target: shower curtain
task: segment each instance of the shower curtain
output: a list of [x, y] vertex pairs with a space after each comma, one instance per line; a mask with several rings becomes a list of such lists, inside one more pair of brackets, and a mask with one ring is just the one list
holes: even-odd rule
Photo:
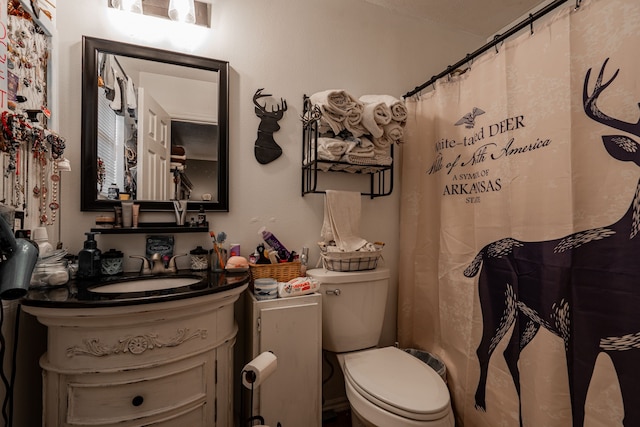
[[636, 0], [586, 0], [576, 10], [572, 2], [534, 23], [532, 29], [498, 46], [473, 61], [466, 73], [439, 80], [431, 91], [407, 102], [409, 114], [402, 151], [401, 242], [398, 309], [400, 345], [430, 351], [444, 360], [458, 426], [581, 426], [640, 426], [640, 235], [640, 104], [640, 3]]

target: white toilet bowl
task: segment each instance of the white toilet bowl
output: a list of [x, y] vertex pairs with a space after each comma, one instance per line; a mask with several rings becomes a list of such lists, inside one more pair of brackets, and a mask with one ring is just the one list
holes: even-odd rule
[[389, 286], [390, 270], [382, 268], [372, 270], [351, 272], [330, 271], [325, 269], [314, 269], [307, 271], [307, 275], [319, 281], [322, 297], [322, 349], [335, 353], [344, 374], [346, 394], [352, 409], [352, 426], [357, 427], [361, 426], [392, 427], [454, 427], [454, 420], [447, 386], [437, 372], [417, 358], [395, 347], [376, 348], [381, 335]]
[[344, 374], [346, 392], [352, 411], [356, 417], [353, 421], [353, 426], [404, 427], [455, 427], [454, 417], [451, 409], [449, 392], [445, 383], [435, 370], [413, 356], [395, 347], [386, 347], [348, 353], [337, 354], [337, 357]]

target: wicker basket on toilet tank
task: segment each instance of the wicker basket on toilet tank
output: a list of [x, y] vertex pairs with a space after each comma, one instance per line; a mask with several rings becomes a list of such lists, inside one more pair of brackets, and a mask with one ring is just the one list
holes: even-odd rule
[[378, 262], [382, 256], [382, 249], [373, 251], [337, 252], [327, 251], [325, 247], [321, 246], [321, 258], [324, 268], [331, 271], [336, 271], [345, 272], [371, 270], [377, 268]]

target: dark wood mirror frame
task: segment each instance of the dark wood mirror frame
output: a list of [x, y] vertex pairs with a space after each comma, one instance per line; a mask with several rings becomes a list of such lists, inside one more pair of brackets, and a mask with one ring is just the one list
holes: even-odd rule
[[[83, 36], [82, 79], [81, 179], [81, 211], [111, 211], [119, 201], [113, 200], [98, 200], [97, 195], [97, 132], [98, 114], [97, 107], [98, 85], [98, 52], [104, 52], [116, 55], [126, 56], [182, 66], [214, 71], [219, 73], [218, 114], [219, 149], [218, 156], [219, 162], [217, 190], [218, 190], [218, 201], [189, 201], [187, 210], [198, 210], [201, 204], [207, 211], [229, 211], [229, 180], [228, 129], [229, 119], [228, 86], [229, 66], [227, 61], [223, 61], [157, 49]], [[154, 201], [136, 200], [144, 211], [173, 211], [172, 201]]]

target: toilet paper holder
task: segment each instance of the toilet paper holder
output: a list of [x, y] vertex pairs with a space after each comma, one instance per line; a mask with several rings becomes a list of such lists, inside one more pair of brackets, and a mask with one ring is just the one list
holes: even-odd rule
[[[264, 418], [259, 415], [253, 415], [253, 393], [254, 389], [262, 384], [270, 375], [274, 373], [277, 367], [277, 358], [273, 352], [268, 351], [262, 353], [245, 365], [242, 370], [241, 375], [241, 385], [250, 390], [250, 410], [249, 416], [246, 421], [242, 424], [243, 427], [247, 424], [252, 427], [255, 420], [259, 421], [261, 426], [268, 427], [264, 425]], [[242, 407], [243, 398], [241, 399], [241, 417], [245, 416]], [[281, 423], [277, 422], [277, 427], [282, 427]]]

